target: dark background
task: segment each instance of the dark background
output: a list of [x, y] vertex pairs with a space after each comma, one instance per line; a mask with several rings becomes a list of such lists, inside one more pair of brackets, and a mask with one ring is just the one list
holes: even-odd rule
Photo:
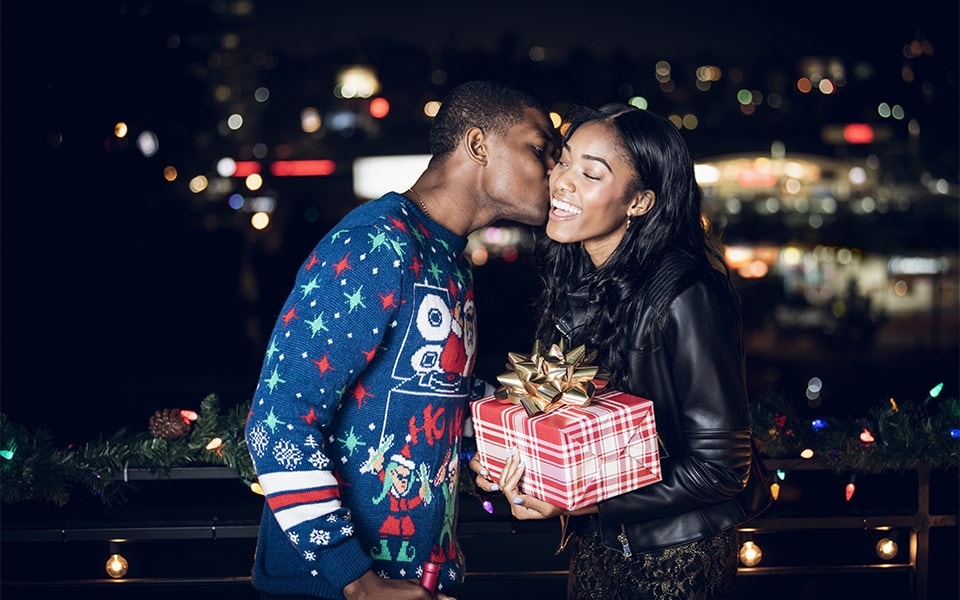
[[[923, 127], [911, 149], [894, 143], [868, 149], [882, 157], [890, 177], [916, 180], [922, 174], [958, 185], [958, 3], [926, 0], [895, 5], [862, 2], [746, 3], [553, 3], [491, 2], [435, 11], [385, 3], [175, 1], [171, 2], [5, 2], [0, 14], [2, 202], [1, 409], [21, 424], [48, 428], [65, 444], [124, 427], [140, 431], [155, 410], [168, 407], [196, 408], [207, 393], [217, 393], [225, 406], [249, 401], [258, 376], [264, 340], [301, 260], [333, 222], [358, 202], [351, 192], [348, 163], [353, 156], [426, 152], [428, 120], [419, 112], [423, 104], [468, 78], [495, 78], [533, 91], [549, 108], [623, 100], [627, 91], [645, 95], [656, 112], [698, 113], [702, 126], [684, 134], [697, 157], [768, 150], [775, 139], [792, 152], [840, 157], [868, 150], [824, 144], [822, 125], [876, 120], [877, 102], [901, 103]], [[183, 188], [191, 172], [211, 171], [219, 156], [237, 156], [256, 140], [291, 144], [295, 158], [331, 158], [339, 163], [334, 176], [271, 182], [280, 203], [270, 230], [258, 233]], [[946, 380], [945, 394], [957, 394], [957, 352], [919, 349], [874, 361], [868, 349], [851, 346], [779, 362], [752, 356], [758, 389], [774, 370], [773, 387], [804, 379], [804, 361], [831, 364], [845, 382], [840, 393], [872, 400], [894, 393], [921, 394], [936, 380]], [[536, 281], [523, 256], [517, 264], [496, 260], [476, 269], [482, 374], [494, 378], [509, 352], [529, 350]], [[299, 129], [299, 110], [306, 105], [333, 108], [332, 85], [337, 69], [355, 62], [374, 65], [393, 108], [374, 134], [307, 136]], [[792, 86], [806, 57], [841, 58], [849, 83], [833, 96], [799, 97]], [[216, 129], [226, 113], [245, 105], [215, 102], [212, 91], [218, 83], [228, 84], [248, 106], [253, 88], [269, 86], [272, 98], [242, 130], [255, 139], [223, 135]], [[932, 231], [921, 223], [903, 222], [899, 238], [874, 239], [863, 229], [847, 232], [864, 243], [922, 245], [956, 249], [957, 226], [948, 219]], [[746, 118], [730, 99], [738, 87], [780, 91], [785, 107]], [[119, 121], [157, 132], [161, 151], [149, 159], [112, 137], [113, 127]], [[692, 86], [693, 65], [711, 63], [743, 78], [699, 94]], [[655, 63], [669, 59], [677, 75], [678, 91], [662, 94], [653, 78]], [[907, 61], [902, 49], [913, 40], [927, 40], [936, 54]], [[174, 163], [183, 175], [175, 185], [163, 180], [162, 169]], [[533, 45], [545, 47], [550, 60], [533, 63], [526, 52]], [[232, 32], [240, 41], [227, 51], [223, 37]], [[909, 64], [914, 78], [906, 82], [902, 70]]]

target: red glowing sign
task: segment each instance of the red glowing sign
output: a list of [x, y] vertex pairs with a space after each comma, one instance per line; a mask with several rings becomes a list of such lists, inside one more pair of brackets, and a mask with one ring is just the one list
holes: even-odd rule
[[261, 172], [261, 164], [257, 161], [237, 161], [235, 164], [235, 169], [233, 175], [235, 177], [246, 177], [252, 174], [256, 174]]
[[270, 172], [276, 176], [324, 176], [332, 174], [335, 169], [335, 163], [331, 160], [284, 160], [272, 163], [270, 167]]
[[874, 129], [868, 124], [849, 124], [844, 126], [843, 131], [844, 140], [848, 143], [853, 144], [868, 144], [874, 142]]

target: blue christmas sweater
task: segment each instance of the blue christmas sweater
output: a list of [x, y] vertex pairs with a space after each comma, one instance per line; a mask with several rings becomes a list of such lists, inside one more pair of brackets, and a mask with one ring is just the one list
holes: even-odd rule
[[417, 578], [426, 559], [442, 562], [440, 590], [452, 591], [463, 581], [464, 565], [455, 536], [459, 449], [476, 349], [476, 325], [470, 265], [462, 255], [467, 240], [430, 220], [404, 196], [392, 192], [354, 209], [322, 239], [303, 263], [272, 332], [245, 430], [248, 447], [266, 499], [252, 574], [253, 586], [271, 594], [342, 598], [342, 588], [371, 568], [382, 578]]

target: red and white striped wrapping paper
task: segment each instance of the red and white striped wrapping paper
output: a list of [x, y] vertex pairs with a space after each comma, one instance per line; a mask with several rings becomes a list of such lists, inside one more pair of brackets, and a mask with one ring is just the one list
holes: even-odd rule
[[519, 486], [522, 492], [570, 511], [662, 480], [652, 401], [632, 395], [612, 391], [597, 395], [586, 408], [568, 405], [549, 412], [529, 416], [521, 405], [503, 402], [491, 396], [471, 403], [471, 412], [477, 449], [482, 463], [495, 481], [505, 465], [508, 448], [516, 448], [526, 468]]

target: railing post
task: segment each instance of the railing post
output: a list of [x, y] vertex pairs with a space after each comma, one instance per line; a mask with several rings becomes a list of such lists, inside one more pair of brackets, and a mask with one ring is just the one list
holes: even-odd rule
[[915, 561], [915, 599], [920, 600], [927, 600], [927, 594], [929, 571], [930, 507], [930, 465], [923, 464], [917, 466], [918, 480], [918, 500], [916, 520], [916, 529], [917, 545]]

